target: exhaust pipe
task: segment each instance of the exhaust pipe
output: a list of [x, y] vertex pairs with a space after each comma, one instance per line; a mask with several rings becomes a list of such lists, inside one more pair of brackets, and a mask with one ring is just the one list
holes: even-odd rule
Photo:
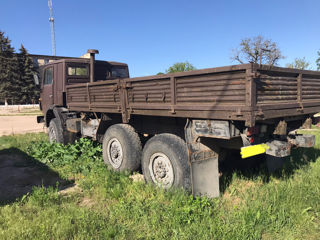
[[90, 49], [86, 52], [90, 54], [90, 82], [94, 82], [94, 68], [95, 58], [95, 54], [99, 54], [99, 51], [94, 49]]

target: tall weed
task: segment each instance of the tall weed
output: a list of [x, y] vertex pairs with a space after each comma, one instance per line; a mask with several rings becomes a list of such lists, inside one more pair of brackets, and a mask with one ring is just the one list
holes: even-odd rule
[[73, 144], [64, 145], [56, 143], [52, 144], [47, 141], [32, 142], [26, 151], [32, 157], [40, 162], [46, 164], [55, 168], [60, 167], [65, 167], [71, 170], [72, 173], [79, 173], [86, 174], [90, 171], [97, 166], [101, 166], [102, 160], [102, 153], [101, 144], [97, 143], [85, 138], [81, 138], [81, 139]]

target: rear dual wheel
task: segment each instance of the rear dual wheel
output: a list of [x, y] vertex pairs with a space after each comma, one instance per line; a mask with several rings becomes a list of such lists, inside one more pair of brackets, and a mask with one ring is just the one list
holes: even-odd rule
[[179, 137], [175, 135], [171, 134], [160, 134], [155, 136], [148, 140], [143, 150], [142, 157], [142, 170], [146, 181], [153, 184], [166, 189], [173, 188], [182, 187], [185, 189], [190, 189], [190, 172], [188, 164], [188, 160], [187, 149], [185, 142]]
[[126, 170], [133, 171], [137, 171], [140, 166], [142, 147], [140, 139], [138, 134], [133, 127], [127, 124], [115, 124], [108, 128], [104, 136], [103, 141], [103, 157], [105, 164], [116, 171], [122, 171]]
[[142, 152], [141, 142], [138, 134], [134, 129], [134, 128], [127, 124], [117, 124], [108, 128], [104, 136], [103, 143], [103, 158], [106, 165], [116, 171], [125, 171], [123, 170], [136, 171], [139, 169], [141, 164], [143, 174], [146, 182], [151, 183], [166, 189], [177, 187], [182, 187], [186, 189], [190, 189], [190, 172], [188, 162], [187, 148], [185, 142], [178, 136], [171, 134], [160, 134], [153, 137], [147, 141]]

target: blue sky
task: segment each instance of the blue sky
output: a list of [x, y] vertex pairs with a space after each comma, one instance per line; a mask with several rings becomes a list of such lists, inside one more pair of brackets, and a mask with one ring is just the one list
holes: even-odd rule
[[[230, 60], [232, 49], [237, 47], [243, 38], [256, 36], [260, 34], [276, 42], [286, 58], [279, 63], [283, 66], [297, 57], [305, 57], [315, 69], [315, 62], [320, 45], [320, 0], [314, 0], [264, 0], [229, 0], [219, 1], [199, 0], [195, 1], [179, 0], [87, 0], [53, 0], [56, 36], [57, 55], [66, 56], [80, 56], [90, 48], [99, 49], [100, 53], [96, 59], [128, 62], [131, 76], [141, 76], [155, 74], [166, 69], [175, 62], [187, 60], [198, 68], [215, 67], [236, 64]], [[0, 9], [0, 30], [6, 32], [15, 48], [19, 49], [21, 43], [27, 48], [30, 53], [52, 55], [48, 5], [47, 0], [1, 0]]]

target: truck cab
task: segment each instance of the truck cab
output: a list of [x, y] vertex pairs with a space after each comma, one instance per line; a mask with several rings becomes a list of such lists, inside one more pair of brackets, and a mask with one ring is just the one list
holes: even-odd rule
[[[94, 55], [89, 59], [83, 58], [65, 59], [54, 61], [40, 67], [39, 71], [41, 83], [40, 103], [40, 107], [45, 117], [48, 111], [54, 106], [66, 107], [66, 86], [82, 83], [96, 82], [106, 80], [125, 78], [129, 78], [128, 65], [124, 63], [105, 61], [94, 60]], [[91, 60], [93, 63], [94, 67], [91, 67]]]

